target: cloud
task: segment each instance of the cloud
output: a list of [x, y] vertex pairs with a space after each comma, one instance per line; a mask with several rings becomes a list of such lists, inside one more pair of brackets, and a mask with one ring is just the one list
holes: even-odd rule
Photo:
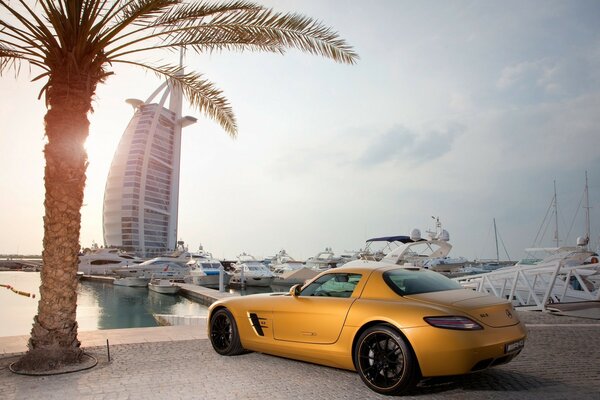
[[501, 71], [500, 76], [496, 84], [497, 88], [501, 90], [506, 90], [513, 87], [525, 85], [532, 83], [546, 92], [550, 93], [556, 90], [559, 85], [556, 81], [558, 66], [554, 63], [548, 60], [537, 60], [535, 61], [528, 61], [514, 64], [506, 67]]
[[359, 163], [366, 166], [372, 166], [390, 162], [417, 164], [422, 162], [434, 160], [441, 157], [450, 151], [456, 138], [465, 132], [466, 128], [462, 125], [458, 124], [450, 124], [443, 129], [439, 130], [434, 129], [422, 132], [418, 132], [401, 125], [396, 126], [379, 136], [373, 138], [373, 143], [367, 148], [359, 159]]

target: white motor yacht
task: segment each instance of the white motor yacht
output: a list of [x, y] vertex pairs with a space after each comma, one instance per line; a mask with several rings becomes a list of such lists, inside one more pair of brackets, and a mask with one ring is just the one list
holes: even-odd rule
[[453, 247], [449, 244], [449, 235], [448, 231], [442, 228], [439, 218], [435, 218], [436, 222], [436, 231], [427, 231], [429, 238], [422, 238], [421, 233], [419, 229], [412, 229], [410, 236], [391, 236], [374, 238], [367, 240], [367, 245], [364, 253], [362, 259], [391, 262], [395, 264], [411, 266], [427, 269], [442, 273], [454, 273], [461, 269], [465, 264], [467, 260], [461, 257], [457, 258], [453, 258], [447, 257]]
[[164, 294], [176, 294], [180, 289], [180, 287], [176, 285], [173, 281], [166, 279], [151, 279], [148, 283], [149, 290], [159, 293]]
[[332, 249], [326, 246], [325, 250], [320, 252], [316, 255], [307, 259], [305, 263], [306, 267], [319, 271], [325, 270], [339, 266], [340, 266], [347, 261], [342, 259], [340, 256], [336, 256]]
[[120, 250], [116, 248], [99, 248], [98, 246], [94, 246], [90, 249], [86, 249], [79, 257], [79, 262], [78, 271], [88, 275], [105, 275], [112, 274], [114, 269], [130, 266], [134, 266], [143, 262], [143, 260]]
[[271, 258], [269, 264], [269, 268], [277, 275], [281, 274], [288, 271], [300, 269], [300, 268], [304, 267], [304, 262], [296, 260], [287, 253], [286, 250], [282, 249], [275, 256]]
[[184, 282], [212, 288], [219, 288], [220, 282], [220, 274], [223, 273], [223, 284], [226, 286], [229, 282], [231, 275], [224, 270], [223, 266], [219, 260], [213, 257], [211, 253], [205, 251], [201, 245], [199, 251], [193, 254], [193, 258], [186, 264], [190, 267], [189, 274], [184, 278]]
[[255, 259], [253, 256], [243, 253], [237, 257], [238, 261], [232, 265], [234, 272], [229, 281], [230, 285], [266, 287], [270, 286], [275, 277], [272, 271], [265, 265], [261, 262]]
[[180, 247], [172, 253], [162, 255], [143, 262], [136, 265], [131, 265], [124, 267], [115, 269], [113, 273], [120, 277], [139, 276], [144, 276], [150, 278], [159, 278], [179, 280], [182, 281], [189, 272], [190, 268], [187, 264], [193, 258], [193, 254], [187, 251], [187, 247], [183, 246], [183, 242], [180, 242]]
[[310, 268], [300, 265], [299, 268], [286, 270], [280, 269], [274, 274], [276, 275], [271, 285], [279, 286], [283, 286], [290, 287], [296, 284], [302, 284], [318, 275], [320, 272], [314, 269]]
[[296, 260], [287, 254], [286, 250], [281, 250], [272, 260], [270, 267], [275, 276], [272, 285], [290, 287], [295, 284], [302, 284], [320, 273], [317, 269], [310, 268], [305, 266], [304, 262]]

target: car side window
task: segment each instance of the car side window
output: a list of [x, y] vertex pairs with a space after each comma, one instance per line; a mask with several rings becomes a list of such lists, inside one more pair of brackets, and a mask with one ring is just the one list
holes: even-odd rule
[[361, 277], [361, 274], [335, 273], [334, 273], [324, 275], [303, 289], [300, 296], [317, 296], [336, 297], [347, 298], [351, 297], [353, 292]]

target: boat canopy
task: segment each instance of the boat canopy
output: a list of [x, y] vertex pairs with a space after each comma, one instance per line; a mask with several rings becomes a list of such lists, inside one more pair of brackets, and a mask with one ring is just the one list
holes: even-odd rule
[[421, 241], [425, 241], [426, 239], [421, 238], [417, 240], [413, 240], [410, 236], [388, 236], [384, 237], [372, 238], [366, 241], [367, 243], [372, 242], [380, 241], [384, 242], [390, 242], [388, 243], [395, 242], [408, 243]]

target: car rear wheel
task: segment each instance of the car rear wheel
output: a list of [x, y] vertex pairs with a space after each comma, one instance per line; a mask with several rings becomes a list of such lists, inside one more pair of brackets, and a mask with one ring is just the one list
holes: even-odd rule
[[354, 350], [354, 360], [357, 371], [365, 384], [373, 390], [379, 393], [389, 395], [399, 394], [415, 386], [418, 380], [419, 370], [415, 356], [403, 337], [398, 332], [388, 325], [378, 325], [369, 328], [360, 335]]
[[232, 314], [226, 308], [221, 308], [213, 313], [210, 320], [210, 330], [209, 337], [212, 345], [215, 351], [220, 354], [229, 356], [241, 354], [244, 350], [241, 344], [239, 334], [235, 320]]

